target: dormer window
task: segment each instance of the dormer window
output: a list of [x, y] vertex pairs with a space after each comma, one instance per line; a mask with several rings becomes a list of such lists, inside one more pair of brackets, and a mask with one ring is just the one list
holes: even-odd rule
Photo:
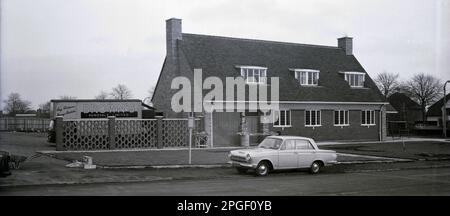
[[319, 75], [320, 70], [302, 69], [295, 69], [295, 78], [299, 81], [300, 85], [311, 86], [316, 86], [318, 85]]
[[245, 78], [247, 84], [266, 84], [267, 68], [263, 67], [251, 66], [240, 66], [241, 74], [241, 76]]
[[344, 72], [345, 76], [345, 80], [348, 82], [351, 87], [364, 87], [365, 75], [365, 73], [359, 72]]

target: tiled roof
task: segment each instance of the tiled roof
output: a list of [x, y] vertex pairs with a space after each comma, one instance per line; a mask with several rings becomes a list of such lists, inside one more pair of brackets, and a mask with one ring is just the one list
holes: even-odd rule
[[[366, 73], [365, 88], [351, 88], [345, 80], [342, 71], [351, 71], [366, 72], [354, 55], [346, 55], [344, 50], [337, 47], [266, 41], [191, 34], [183, 34], [182, 39], [178, 43], [186, 56], [191, 68], [202, 68], [203, 76], [233, 77], [239, 76], [241, 71], [235, 66], [246, 65], [267, 67], [267, 77], [279, 76], [280, 82], [280, 101], [286, 101], [365, 102], [384, 102], [384, 99], [373, 81]], [[290, 68], [309, 69], [320, 70], [319, 87], [306, 87], [299, 84]]]
[[[443, 101], [444, 97], [443, 97], [438, 101], [434, 103], [434, 104], [430, 106], [427, 112], [427, 116], [437, 116], [441, 117], [442, 116], [442, 112], [441, 110], [443, 106]], [[446, 101], [447, 103], [449, 99], [450, 101], [450, 92], [446, 97]], [[449, 110], [449, 108], [447, 105], [447, 110]], [[448, 113], [450, 112], [448, 111], [447, 111]]]
[[421, 108], [419, 104], [415, 102], [409, 97], [406, 95], [402, 93], [397, 92], [388, 97], [389, 104], [390, 103], [396, 110], [401, 111], [405, 109], [410, 110], [421, 110]]

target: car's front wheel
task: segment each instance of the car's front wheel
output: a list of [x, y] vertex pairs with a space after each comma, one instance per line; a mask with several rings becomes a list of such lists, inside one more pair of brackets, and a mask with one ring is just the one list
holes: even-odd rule
[[310, 168], [310, 172], [311, 174], [315, 174], [319, 173], [320, 170], [322, 165], [320, 162], [316, 161], [312, 163]]
[[269, 166], [267, 162], [263, 161], [261, 162], [260, 162], [256, 168], [256, 175], [259, 176], [264, 176], [268, 175], [269, 171]]

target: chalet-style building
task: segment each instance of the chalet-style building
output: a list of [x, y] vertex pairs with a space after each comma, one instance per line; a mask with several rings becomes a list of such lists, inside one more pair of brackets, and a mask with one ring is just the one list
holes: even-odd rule
[[280, 117], [278, 121], [271, 123], [260, 123], [263, 113], [213, 112], [196, 114], [203, 116], [209, 138], [210, 146], [240, 146], [241, 139], [239, 134], [242, 130], [242, 121], [246, 124], [252, 143], [257, 141], [253, 137], [275, 133], [310, 137], [316, 140], [383, 140], [386, 135], [386, 102], [373, 81], [353, 54], [353, 39], [349, 37], [338, 38], [337, 46], [326, 46], [223, 37], [182, 33], [181, 19], [172, 18], [166, 21], [166, 36], [167, 54], [157, 83], [152, 101], [156, 109], [163, 112], [166, 117], [178, 117], [187, 116], [187, 113], [175, 113], [171, 108], [171, 96], [179, 90], [171, 90], [171, 81], [178, 76], [184, 76], [193, 81], [194, 69], [201, 68], [203, 72], [203, 78], [214, 76], [221, 78], [243, 76], [248, 85], [270, 85], [270, 77], [279, 77], [279, 110], [273, 110], [274, 114]]

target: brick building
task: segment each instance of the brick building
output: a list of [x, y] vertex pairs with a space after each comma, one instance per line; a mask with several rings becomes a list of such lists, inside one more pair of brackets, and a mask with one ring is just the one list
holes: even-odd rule
[[261, 119], [268, 113], [230, 112], [204, 112], [195, 114], [203, 116], [211, 146], [231, 146], [240, 144], [241, 123], [245, 122], [251, 138], [251, 142], [256, 142], [258, 137], [273, 133], [311, 137], [317, 140], [382, 140], [386, 135], [386, 102], [373, 81], [353, 54], [353, 39], [349, 37], [337, 38], [337, 46], [327, 46], [256, 40], [182, 33], [181, 19], [172, 18], [166, 21], [166, 38], [167, 54], [157, 83], [152, 101], [156, 109], [163, 112], [166, 117], [185, 117], [187, 113], [175, 113], [171, 108], [171, 96], [179, 90], [170, 89], [173, 77], [184, 76], [193, 81], [194, 69], [201, 68], [203, 72], [203, 78], [213, 76], [221, 78], [243, 76], [248, 85], [271, 85], [270, 77], [279, 77], [279, 110], [272, 110], [272, 114], [280, 118], [272, 123], [261, 123]]
[[[438, 126], [442, 128], [442, 114], [444, 97], [442, 97], [442, 98], [429, 107], [427, 113], [427, 122], [432, 123], [430, 124], [434, 125]], [[446, 98], [446, 117], [447, 129], [450, 129], [450, 94], [447, 94], [445, 98]]]
[[388, 121], [406, 121], [409, 125], [413, 126], [414, 124], [423, 120], [423, 116], [421, 106], [406, 95], [402, 93], [398, 92], [395, 93], [388, 97], [388, 101], [397, 112], [398, 113], [393, 113], [388, 115]]

